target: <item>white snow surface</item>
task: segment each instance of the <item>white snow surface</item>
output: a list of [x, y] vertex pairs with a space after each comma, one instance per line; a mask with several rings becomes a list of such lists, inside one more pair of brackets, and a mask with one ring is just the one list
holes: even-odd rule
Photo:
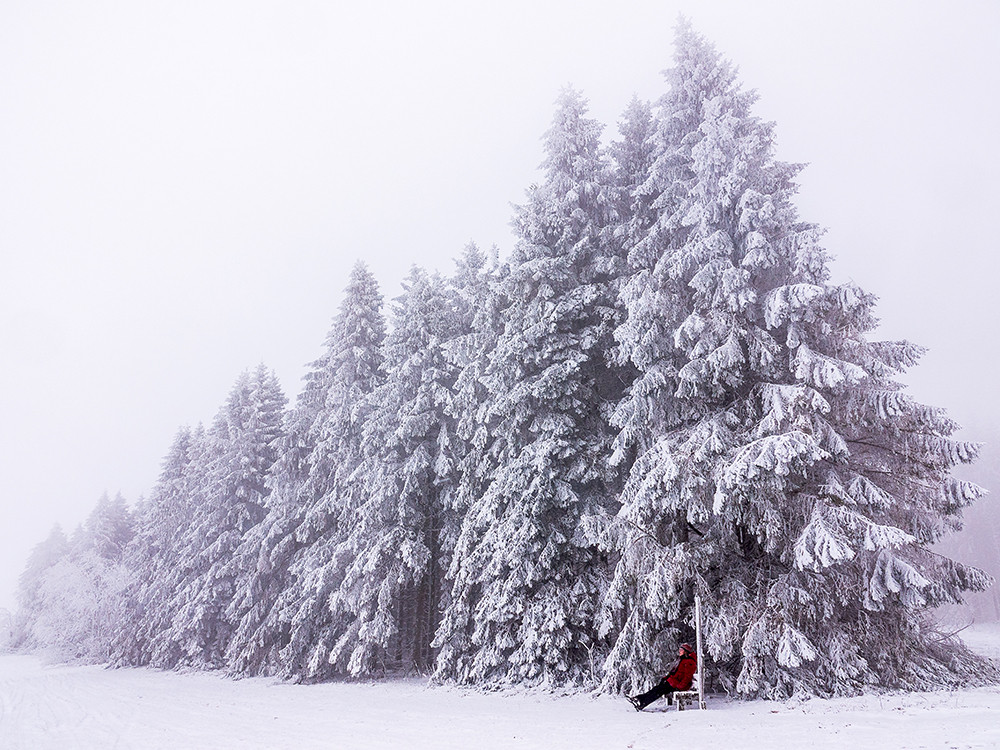
[[[0, 750], [137, 749], [354, 749], [522, 748], [590, 750], [687, 748], [761, 749], [790, 748], [964, 749], [1000, 747], [1000, 688], [864, 696], [846, 699], [742, 702], [710, 697], [708, 710], [668, 711], [660, 704], [638, 715], [621, 697], [533, 692], [484, 693], [455, 688], [428, 687], [424, 680], [294, 685], [263, 678], [232, 680], [216, 673], [159, 671], [148, 669], [106, 669], [100, 666], [45, 665], [37, 656], [0, 654]], [[970, 645], [991, 654], [1000, 653], [1000, 625], [972, 628], [962, 634]]]

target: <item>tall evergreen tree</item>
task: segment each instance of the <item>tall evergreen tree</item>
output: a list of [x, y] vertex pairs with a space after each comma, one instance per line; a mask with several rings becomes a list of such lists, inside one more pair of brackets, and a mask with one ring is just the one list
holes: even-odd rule
[[441, 276], [414, 267], [404, 284], [404, 293], [394, 304], [392, 330], [385, 341], [385, 383], [371, 394], [372, 412], [365, 424], [362, 441], [363, 460], [356, 473], [362, 499], [350, 525], [344, 547], [349, 563], [339, 588], [330, 601], [331, 610], [352, 623], [330, 652], [329, 661], [355, 676], [390, 669], [428, 670], [432, 663], [431, 643], [440, 615], [443, 577], [450, 559], [449, 538], [454, 538], [451, 497], [457, 485], [458, 459], [454, 420], [450, 414], [458, 368], [449, 355], [448, 344], [467, 332], [453, 289]]
[[[162, 521], [159, 531], [160, 538], [174, 528], [176, 536], [160, 548], [157, 556], [162, 574], [154, 592], [156, 604], [148, 613], [154, 619], [149, 624], [148, 664], [161, 668], [172, 668], [181, 663], [183, 657], [182, 646], [172, 626], [187, 601], [182, 592], [200, 573], [199, 551], [204, 543], [192, 531], [199, 509], [207, 503], [212, 482], [211, 469], [219, 450], [213, 431], [199, 424], [190, 434], [179, 475], [169, 491], [172, 497], [164, 503]], [[171, 506], [177, 511], [177, 517], [170, 519]], [[140, 532], [135, 541], [143, 539]]]
[[585, 520], [605, 502], [608, 479], [605, 456], [609, 434], [602, 406], [612, 379], [605, 358], [615, 313], [610, 303], [617, 258], [609, 248], [607, 230], [611, 222], [606, 163], [600, 148], [600, 125], [586, 117], [586, 103], [578, 93], [568, 90], [560, 97], [554, 121], [545, 138], [545, 181], [531, 192], [517, 219], [518, 241], [501, 295], [510, 301], [504, 313], [505, 324], [482, 379], [488, 392], [485, 419], [491, 435], [479, 472], [489, 483], [485, 493], [468, 508], [456, 551], [451, 602], [437, 637], [442, 649], [437, 673], [440, 678], [492, 683], [519, 682], [556, 684], [580, 679], [589, 668], [593, 637], [593, 619], [601, 586], [602, 559], [584, 532]]
[[276, 377], [263, 364], [253, 371], [242, 373], [208, 433], [203, 489], [193, 512], [192, 522], [186, 531], [179, 567], [191, 574], [177, 589], [170, 605], [175, 611], [169, 629], [160, 635], [158, 647], [163, 666], [189, 665], [213, 668], [224, 665], [223, 657], [235, 626], [227, 611], [230, 603], [237, 595], [240, 571], [257, 562], [250, 551], [239, 545], [246, 533], [263, 519], [267, 477], [276, 459], [286, 401]]
[[180, 549], [179, 544], [191, 522], [193, 512], [191, 470], [192, 444], [196, 440], [190, 428], [184, 427], [178, 431], [162, 465], [160, 477], [149, 498], [140, 506], [135, 515], [135, 534], [124, 552], [125, 563], [134, 574], [126, 594], [125, 615], [116, 628], [111, 649], [112, 661], [120, 666], [149, 664], [152, 657], [152, 643], [155, 636], [167, 629], [170, 619], [169, 602], [174, 593], [175, 574], [178, 570]]
[[325, 355], [313, 363], [295, 408], [290, 412], [281, 454], [271, 473], [267, 518], [247, 536], [245, 544], [259, 550], [257, 564], [250, 569], [242, 587], [244, 603], [237, 601], [243, 612], [228, 655], [232, 669], [238, 673], [279, 672], [288, 676], [311, 679], [331, 674], [327, 659], [336, 627], [327, 603], [338, 578], [327, 567], [338, 544], [342, 541], [344, 525], [354, 506], [351, 476], [360, 460], [361, 427], [371, 407], [367, 397], [381, 381], [381, 348], [386, 331], [378, 282], [365, 264], [358, 262], [353, 269], [340, 306], [327, 338]]
[[[458, 525], [444, 536], [447, 549], [455, 551], [463, 519], [482, 496], [488, 484], [491, 470], [488, 458], [493, 425], [489, 413], [487, 379], [490, 357], [503, 330], [507, 306], [501, 282], [508, 267], [499, 263], [496, 247], [489, 258], [471, 243], [457, 262], [458, 268], [454, 278], [457, 310], [466, 322], [466, 333], [455, 338], [448, 346], [449, 360], [459, 369], [448, 413], [454, 421], [454, 434], [457, 441], [457, 485], [448, 498], [450, 516]], [[445, 622], [468, 621], [468, 600], [451, 600], [451, 593], [456, 573], [461, 564], [460, 556], [454, 554], [445, 578], [441, 610]], [[448, 663], [451, 654], [466, 653], [471, 647], [466, 633], [440, 624], [433, 644], [441, 663]]]
[[112, 501], [107, 494], [102, 495], [94, 509], [81, 527], [81, 544], [99, 556], [106, 559], [120, 559], [134, 535], [133, 517], [123, 496], [119, 492]]
[[[658, 138], [657, 125], [651, 105], [634, 95], [619, 121], [619, 137], [610, 144], [611, 175], [610, 182], [615, 211], [613, 236], [616, 246], [621, 248], [620, 255], [624, 256], [643, 237], [655, 220], [656, 212], [653, 206], [658, 194], [654, 186], [647, 184], [657, 154]], [[627, 269], [623, 265], [620, 275], [626, 277]]]
[[951, 477], [951, 468], [974, 457], [975, 447], [949, 438], [955, 427], [940, 411], [914, 403], [894, 378], [918, 358], [919, 349], [904, 342], [871, 342], [874, 298], [850, 285], [832, 285], [815, 226], [800, 222], [791, 201], [797, 167], [773, 159], [773, 127], [751, 114], [755, 94], [740, 89], [734, 69], [685, 24], [680, 25], [669, 91], [660, 104], [658, 152], [643, 190], [655, 196], [656, 220], [629, 253], [635, 275], [622, 293], [630, 319], [617, 331], [624, 350], [642, 374], [618, 411], [620, 459], [631, 449], [637, 456], [608, 539], [619, 560], [604, 606], [603, 632], [614, 634], [615, 644], [604, 665], [606, 687], [631, 686], [666, 660], [677, 639], [690, 637], [694, 593], [705, 600], [709, 668], [727, 688], [744, 695], [785, 696], [797, 690], [819, 693], [853, 692], [866, 685], [917, 686], [973, 673], [966, 651], [947, 657], [920, 625], [924, 609], [986, 584], [985, 575], [932, 554], [927, 548], [980, 491]]
[[486, 407], [488, 392], [485, 383], [490, 356], [503, 329], [503, 321], [507, 305], [502, 293], [504, 266], [500, 265], [496, 248], [489, 257], [474, 244], [469, 244], [458, 260], [454, 283], [456, 315], [463, 320], [462, 329], [466, 332], [455, 337], [446, 348], [450, 360], [459, 370], [449, 411], [455, 422], [455, 435], [461, 444], [457, 452], [460, 456], [458, 485], [451, 500], [456, 517], [462, 518], [469, 507], [483, 494], [486, 464], [485, 459], [491, 427]]

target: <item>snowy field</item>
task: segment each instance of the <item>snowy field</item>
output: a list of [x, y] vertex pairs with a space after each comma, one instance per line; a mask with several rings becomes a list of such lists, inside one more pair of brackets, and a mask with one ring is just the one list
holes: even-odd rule
[[[753, 749], [802, 748], [952, 749], [1000, 747], [1000, 689], [871, 696], [850, 699], [739, 703], [719, 698], [710, 700], [708, 712], [651, 710], [638, 715], [621, 699], [580, 695], [559, 696], [538, 693], [484, 694], [449, 688], [430, 688], [418, 680], [371, 684], [289, 685], [266, 679], [230, 680], [216, 674], [163, 672], [143, 669], [108, 670], [94, 666], [46, 666], [36, 657], [0, 654], [0, 750], [137, 749], [334, 749], [341, 750], [450, 748], [465, 749], [524, 748], [590, 750], [687, 748]], [[973, 647], [995, 655], [1000, 653], [1000, 625], [973, 628], [962, 634]]]

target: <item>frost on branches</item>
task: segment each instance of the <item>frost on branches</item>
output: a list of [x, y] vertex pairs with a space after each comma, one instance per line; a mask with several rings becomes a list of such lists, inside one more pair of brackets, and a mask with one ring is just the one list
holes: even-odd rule
[[531, 192], [517, 219], [518, 244], [503, 281], [502, 296], [508, 301], [503, 326], [482, 377], [487, 392], [483, 418], [491, 434], [478, 466], [471, 469], [485, 479], [483, 494], [468, 507], [454, 555], [452, 600], [436, 637], [442, 650], [438, 663], [438, 678], [489, 684], [559, 684], [584, 680], [592, 669], [593, 616], [600, 594], [603, 569], [598, 549], [586, 535], [586, 520], [606, 501], [608, 428], [602, 408], [607, 371], [605, 356], [615, 315], [611, 292], [617, 266], [606, 237], [612, 211], [607, 186], [607, 167], [599, 145], [600, 125], [587, 117], [582, 96], [568, 89], [560, 98], [552, 127], [546, 135], [545, 181]]
[[286, 401], [274, 374], [263, 365], [241, 375], [205, 437], [199, 461], [198, 485], [189, 521], [182, 533], [172, 576], [179, 576], [165, 605], [172, 619], [153, 639], [153, 663], [162, 666], [220, 667], [225, 664], [224, 656], [236, 624], [228, 608], [239, 595], [240, 573], [256, 562], [250, 551], [240, 545], [245, 534], [263, 519], [268, 476], [277, 456], [277, 445], [282, 433], [283, 412]]
[[732, 67], [684, 24], [680, 27], [669, 92], [660, 101], [655, 161], [640, 193], [654, 194], [655, 218], [630, 251], [631, 277], [621, 296], [630, 317], [616, 332], [623, 350], [641, 373], [617, 411], [619, 462], [634, 456], [618, 513], [606, 526], [606, 543], [619, 558], [603, 606], [602, 633], [611, 643], [603, 677], [606, 688], [633, 688], [664, 666], [677, 640], [691, 638], [693, 596], [700, 593], [705, 606], [707, 669], [717, 685], [740, 695], [778, 697], [797, 692], [842, 695], [873, 685], [912, 688], [984, 679], [975, 658], [953, 643], [941, 647], [923, 625], [924, 610], [990, 584], [984, 574], [935, 555], [929, 548], [982, 491], [950, 476], [955, 465], [975, 459], [976, 447], [950, 438], [956, 427], [943, 413], [910, 400], [895, 378], [918, 359], [919, 349], [904, 342], [869, 342], [875, 299], [850, 285], [832, 285], [816, 228], [799, 220], [791, 201], [797, 167], [773, 160], [773, 126], [751, 115], [754, 93], [741, 90]]
[[18, 597], [21, 609], [15, 622], [14, 645], [21, 648], [42, 648], [66, 660], [104, 663], [109, 659], [112, 640], [117, 625], [127, 613], [125, 591], [135, 577], [134, 572], [123, 560], [123, 553], [133, 535], [132, 516], [120, 494], [113, 501], [104, 494], [86, 520], [67, 541], [60, 528], [56, 526], [47, 540], [34, 549], [19, 583]]
[[454, 421], [449, 414], [458, 369], [449, 356], [448, 343], [467, 332], [466, 322], [456, 307], [455, 289], [439, 275], [413, 268], [393, 309], [394, 326], [385, 343], [385, 382], [371, 394], [371, 412], [361, 435], [361, 461], [355, 474], [360, 500], [347, 527], [341, 550], [346, 563], [341, 583], [330, 599], [330, 608], [342, 618], [346, 626], [328, 653], [328, 662], [353, 676], [391, 671], [430, 671], [434, 657], [430, 644], [440, 616], [444, 573], [449, 563], [456, 522], [449, 510], [458, 474]]
[[249, 532], [243, 544], [256, 552], [256, 563], [244, 572], [242, 615], [227, 656], [230, 669], [239, 674], [276, 673], [301, 680], [330, 676], [329, 646], [339, 625], [327, 602], [338, 581], [334, 554], [344, 537], [346, 524], [355, 507], [355, 484], [351, 478], [360, 461], [360, 432], [370, 408], [369, 395], [383, 380], [380, 369], [385, 328], [382, 296], [375, 276], [360, 262], [353, 268], [344, 296], [327, 337], [325, 354], [312, 365], [294, 409], [289, 413], [279, 455], [270, 475], [266, 518]]

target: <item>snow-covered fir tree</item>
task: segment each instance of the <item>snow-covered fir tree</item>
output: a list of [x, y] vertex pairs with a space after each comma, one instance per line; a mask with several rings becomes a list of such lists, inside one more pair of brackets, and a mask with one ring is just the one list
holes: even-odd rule
[[584, 531], [585, 519], [607, 501], [608, 474], [606, 457], [609, 434], [604, 404], [617, 390], [605, 357], [615, 316], [611, 291], [617, 267], [607, 236], [613, 213], [607, 190], [607, 165], [599, 144], [601, 125], [586, 116], [587, 106], [580, 94], [568, 89], [559, 99], [553, 125], [545, 136], [545, 181], [532, 191], [516, 219], [519, 240], [503, 281], [502, 297], [510, 301], [503, 313], [504, 326], [483, 375], [487, 396], [483, 420], [491, 434], [478, 473], [489, 484], [483, 495], [472, 502], [465, 516], [452, 569], [453, 595], [436, 640], [441, 648], [437, 677], [465, 682], [559, 684], [579, 680], [590, 671], [594, 634], [593, 621], [602, 585], [602, 557]]
[[149, 498], [136, 509], [134, 522], [135, 534], [124, 552], [124, 562], [134, 574], [126, 593], [125, 614], [116, 627], [111, 650], [112, 662], [119, 665], [146, 665], [152, 658], [152, 643], [155, 635], [165, 630], [169, 624], [168, 604], [174, 592], [173, 584], [179, 561], [179, 544], [192, 520], [191, 451], [195, 439], [190, 428], [184, 427], [178, 431], [162, 464], [160, 477]]
[[246, 571], [238, 604], [244, 611], [227, 656], [232, 670], [241, 673], [275, 672], [300, 679], [316, 679], [333, 673], [327, 658], [338, 626], [329, 610], [328, 599], [343, 575], [337, 571], [333, 555], [343, 538], [345, 523], [356, 505], [351, 477], [360, 460], [361, 428], [371, 407], [368, 396], [382, 381], [381, 364], [385, 325], [378, 282], [365, 264], [358, 262], [353, 269], [340, 306], [327, 338], [325, 355], [312, 364], [294, 409], [289, 413], [286, 436], [281, 443], [281, 453], [271, 473], [266, 519], [248, 534], [244, 544], [259, 550], [257, 564]]
[[197, 490], [192, 520], [185, 530], [177, 567], [187, 576], [174, 591], [169, 607], [173, 612], [169, 628], [157, 636], [153, 662], [163, 666], [190, 665], [211, 668], [223, 666], [223, 657], [236, 624], [230, 617], [227, 609], [236, 596], [241, 572], [257, 562], [256, 557], [240, 544], [246, 533], [263, 519], [267, 477], [276, 458], [286, 400], [275, 375], [262, 365], [240, 376], [206, 436], [201, 485]]
[[[454, 279], [456, 312], [466, 321], [466, 332], [457, 336], [447, 345], [447, 356], [458, 371], [447, 412], [454, 422], [455, 453], [458, 458], [456, 487], [448, 496], [446, 510], [458, 524], [482, 495], [488, 483], [489, 469], [487, 459], [491, 437], [491, 424], [487, 408], [488, 392], [485, 382], [490, 356], [503, 329], [504, 314], [508, 306], [502, 292], [502, 279], [507, 265], [500, 264], [496, 248], [488, 257], [471, 242], [458, 260]], [[443, 616], [454, 620], [463, 603], [450, 600], [452, 577], [459, 558], [453, 556], [450, 568], [446, 571], [442, 605]], [[438, 654], [443, 646], [445, 655], [468, 648], [468, 640], [461, 641], [463, 634], [444, 628], [450, 632], [445, 644], [436, 633], [433, 647]], [[459, 527], [446, 530], [445, 543], [449, 550], [455, 549]]]
[[504, 266], [500, 264], [496, 248], [489, 257], [471, 242], [457, 261], [457, 269], [454, 278], [456, 314], [464, 320], [465, 334], [456, 336], [447, 346], [448, 359], [459, 369], [448, 414], [455, 420], [455, 435], [461, 443], [458, 487], [452, 498], [454, 511], [460, 519], [474, 501], [480, 497], [485, 488], [483, 470], [487, 467], [484, 459], [490, 438], [490, 423], [486, 407], [488, 394], [485, 382], [489, 358], [503, 329], [504, 315], [507, 305], [502, 293]]
[[[647, 185], [657, 152], [658, 134], [652, 108], [649, 103], [633, 96], [618, 123], [619, 137], [609, 145], [609, 155], [611, 162], [611, 193], [616, 209], [615, 214], [614, 239], [617, 246], [623, 248], [622, 255], [637, 244], [655, 220], [656, 213], [653, 207], [657, 195], [652, 185]], [[619, 274], [626, 275], [624, 267]]]
[[[210, 467], [216, 453], [213, 435], [199, 423], [185, 439], [186, 428], [181, 429], [165, 461], [164, 470], [151, 498], [139, 512], [138, 533], [126, 553], [130, 562], [139, 572], [139, 586], [129, 596], [140, 595], [140, 608], [145, 600], [150, 605], [140, 613], [139, 628], [124, 627], [124, 634], [139, 638], [132, 646], [141, 657], [140, 663], [165, 668], [175, 667], [181, 659], [180, 646], [170, 626], [186, 601], [180, 593], [199, 572], [197, 551], [201, 543], [191, 532], [196, 512], [205, 502], [210, 484]], [[158, 572], [155, 585], [142, 584], [143, 565]], [[130, 664], [127, 639], [116, 653], [116, 663]], [[144, 547], [151, 542], [155, 545], [151, 551]]]
[[339, 587], [330, 600], [331, 610], [348, 624], [327, 658], [338, 669], [356, 675], [396, 670], [429, 671], [433, 661], [431, 642], [439, 620], [443, 586], [457, 524], [452, 511], [460, 458], [454, 420], [449, 414], [459, 369], [447, 351], [450, 342], [468, 333], [468, 326], [460, 312], [454, 288], [442, 277], [414, 267], [404, 283], [404, 292], [393, 304], [392, 327], [384, 346], [385, 382], [369, 397], [373, 408], [365, 425], [361, 444], [363, 459], [355, 474], [361, 501], [354, 510], [341, 551], [348, 563]]
[[79, 530], [78, 545], [88, 548], [101, 557], [107, 559], [120, 559], [124, 553], [127, 546], [134, 536], [134, 518], [124, 497], [119, 493], [112, 499], [106, 494], [102, 495], [94, 509]]
[[669, 662], [677, 640], [692, 637], [692, 598], [697, 592], [705, 602], [707, 669], [715, 684], [742, 695], [780, 697], [799, 691], [824, 694], [853, 692], [867, 685], [914, 687], [975, 677], [975, 662], [957, 645], [939, 646], [921, 624], [925, 609], [987, 584], [985, 575], [933, 554], [928, 548], [981, 491], [950, 476], [954, 465], [974, 459], [975, 447], [949, 438], [956, 427], [941, 411], [920, 405], [905, 394], [896, 379], [920, 354], [906, 342], [871, 342], [874, 298], [853, 286], [832, 284], [816, 226], [800, 221], [791, 202], [798, 167], [775, 161], [773, 126], [751, 114], [755, 95], [739, 87], [735, 69], [682, 22], [667, 94], [660, 103], [656, 159], [640, 192], [654, 197], [655, 221], [629, 251], [633, 276], [621, 294], [629, 318], [616, 332], [623, 350], [641, 374], [615, 416], [621, 430], [615, 459], [630, 466], [629, 478], [607, 538], [618, 563], [603, 608], [602, 633], [615, 639], [603, 669], [606, 688], [635, 687]]

